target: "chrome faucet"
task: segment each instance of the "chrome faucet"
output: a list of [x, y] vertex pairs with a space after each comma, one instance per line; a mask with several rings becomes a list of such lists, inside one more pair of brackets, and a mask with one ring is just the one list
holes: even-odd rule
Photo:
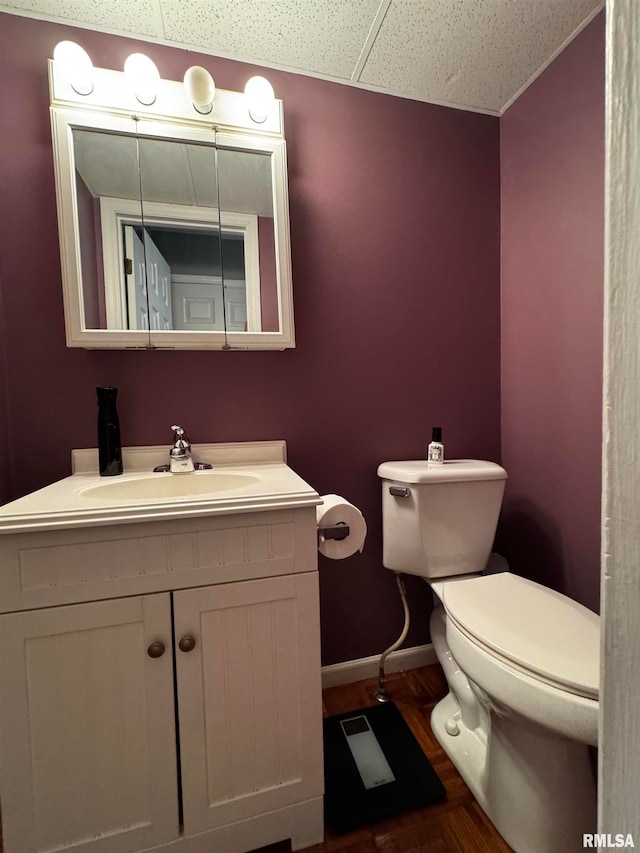
[[170, 451], [170, 459], [169, 464], [161, 465], [154, 468], [154, 472], [190, 473], [196, 470], [202, 470], [211, 469], [212, 465], [208, 463], [194, 462], [191, 451], [191, 444], [183, 428], [178, 425], [174, 425], [170, 428], [174, 431], [173, 441], [173, 445]]
[[174, 425], [170, 428], [174, 431], [173, 446], [170, 451], [170, 469], [171, 473], [188, 473], [194, 471], [194, 465], [191, 453], [191, 444], [182, 427], [178, 425]]

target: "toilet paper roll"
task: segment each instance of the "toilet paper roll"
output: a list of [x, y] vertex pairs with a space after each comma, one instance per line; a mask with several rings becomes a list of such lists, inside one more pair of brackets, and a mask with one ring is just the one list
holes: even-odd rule
[[[357, 551], [363, 551], [367, 530], [365, 519], [359, 509], [339, 495], [330, 494], [321, 496], [323, 503], [316, 507], [317, 526], [320, 534], [318, 549], [320, 553], [331, 559], [343, 559], [352, 555]], [[348, 525], [350, 530], [349, 535], [342, 540], [322, 539], [322, 527], [335, 525], [339, 523], [344, 523]]]

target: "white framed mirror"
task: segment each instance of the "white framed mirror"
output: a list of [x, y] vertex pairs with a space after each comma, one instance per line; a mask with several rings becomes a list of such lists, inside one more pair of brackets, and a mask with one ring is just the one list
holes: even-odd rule
[[[189, 108], [179, 84], [162, 80], [173, 114], [147, 110], [96, 105], [67, 92], [50, 63], [51, 108], [67, 346], [88, 348], [283, 349], [295, 346], [294, 337], [285, 141], [280, 126], [255, 129], [243, 114], [242, 94], [225, 92], [219, 111], [228, 115], [184, 117]], [[120, 74], [102, 71], [110, 79]]]

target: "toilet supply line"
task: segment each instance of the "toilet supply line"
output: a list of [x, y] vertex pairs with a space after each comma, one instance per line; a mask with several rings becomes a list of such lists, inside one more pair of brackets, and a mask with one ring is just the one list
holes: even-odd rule
[[403, 605], [404, 613], [404, 625], [401, 633], [397, 640], [388, 648], [382, 654], [380, 660], [379, 667], [378, 688], [373, 697], [379, 702], [382, 703], [390, 702], [391, 697], [387, 689], [385, 673], [384, 667], [386, 659], [390, 653], [398, 649], [404, 643], [409, 629], [410, 621], [410, 613], [406, 594], [406, 590], [404, 582], [400, 573], [396, 573], [396, 582], [399, 590]]

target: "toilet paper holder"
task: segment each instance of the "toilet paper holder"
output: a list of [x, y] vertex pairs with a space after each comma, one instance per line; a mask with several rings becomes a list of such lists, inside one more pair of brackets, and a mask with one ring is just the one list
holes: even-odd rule
[[318, 528], [318, 543], [320, 544], [327, 540], [338, 540], [338, 541], [346, 539], [350, 533], [350, 526], [345, 522], [338, 522], [334, 524], [321, 527]]

